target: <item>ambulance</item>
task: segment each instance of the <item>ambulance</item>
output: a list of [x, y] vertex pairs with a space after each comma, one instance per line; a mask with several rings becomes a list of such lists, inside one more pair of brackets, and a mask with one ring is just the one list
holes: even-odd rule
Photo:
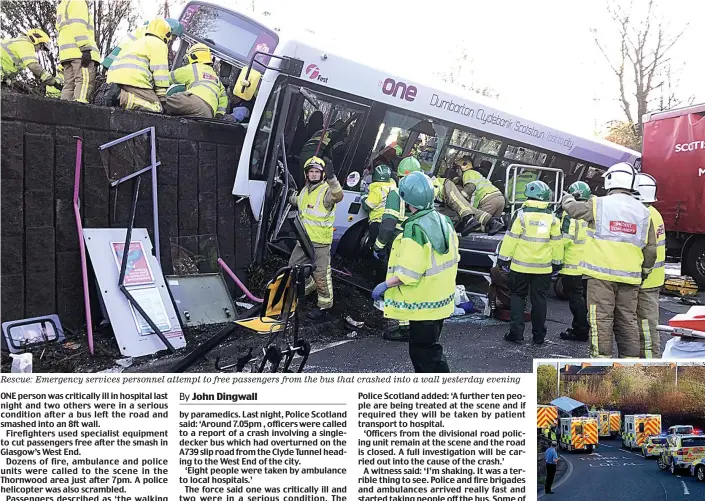
[[640, 414], [636, 415], [626, 415], [624, 421], [624, 426], [622, 432], [622, 446], [630, 449], [641, 448], [642, 446], [650, 436], [658, 436], [661, 432], [661, 415], [655, 414]]
[[611, 415], [610, 411], [600, 410], [593, 410], [589, 412], [589, 417], [596, 418], [598, 425], [598, 431], [599, 437], [611, 437], [610, 426], [610, 419]]
[[546, 446], [550, 445], [550, 442], [556, 439], [556, 430], [558, 422], [558, 408], [551, 405], [537, 405], [537, 435], [540, 442], [545, 442]]
[[561, 449], [569, 451], [578, 450], [586, 450], [591, 453], [597, 447], [599, 439], [598, 432], [598, 423], [596, 419], [591, 417], [573, 417], [569, 418], [560, 418], [559, 437], [558, 444]]
[[610, 435], [613, 439], [618, 436], [621, 430], [621, 411], [610, 411]]

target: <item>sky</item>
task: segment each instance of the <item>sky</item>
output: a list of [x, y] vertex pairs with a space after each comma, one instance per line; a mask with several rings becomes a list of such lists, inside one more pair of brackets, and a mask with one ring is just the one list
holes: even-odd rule
[[[499, 94], [498, 106], [532, 120], [576, 134], [587, 135], [603, 130], [607, 121], [624, 119], [618, 100], [617, 79], [595, 44], [591, 28], [596, 28], [598, 35], [607, 47], [618, 50], [612, 23], [605, 9], [606, 0], [436, 0], [430, 1], [348, 0], [217, 0], [213, 2], [242, 12], [279, 28], [288, 35], [300, 30], [312, 30], [320, 45], [353, 59], [426, 84], [438, 86], [439, 75], [455, 65], [463, 48], [473, 61], [464, 68], [463, 79], [473, 79], [477, 87], [489, 86]], [[679, 95], [695, 97], [695, 103], [705, 102], [705, 65], [702, 58], [702, 28], [696, 24], [705, 17], [705, 2], [698, 0], [661, 0], [660, 16], [678, 32], [687, 26], [685, 33], [670, 53], [672, 67], [680, 80]], [[140, 4], [146, 18], [156, 15], [157, 2], [143, 0]], [[186, 1], [172, 1], [172, 16], [177, 17]], [[637, 16], [649, 0], [632, 0]], [[271, 14], [265, 18], [259, 17], [264, 10]]]

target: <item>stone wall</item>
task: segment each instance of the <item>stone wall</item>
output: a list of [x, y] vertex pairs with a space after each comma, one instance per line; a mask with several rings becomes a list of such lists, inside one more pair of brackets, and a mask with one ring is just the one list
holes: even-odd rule
[[[200, 121], [133, 112], [3, 92], [1, 115], [1, 310], [2, 321], [55, 313], [69, 328], [81, 328], [83, 313], [79, 247], [72, 205], [77, 135], [83, 138], [83, 162], [80, 200], [84, 228], [126, 227], [132, 193], [132, 182], [128, 181], [116, 190], [110, 187], [98, 146], [146, 127], [155, 126], [157, 142], [159, 217], [162, 264], [165, 273], [171, 273], [170, 238], [206, 234], [217, 234], [220, 256], [241, 275], [251, 259], [251, 218], [247, 202], [236, 204], [231, 192], [245, 130], [237, 124]], [[135, 227], [148, 227], [153, 244], [151, 181], [147, 174], [142, 180]]]

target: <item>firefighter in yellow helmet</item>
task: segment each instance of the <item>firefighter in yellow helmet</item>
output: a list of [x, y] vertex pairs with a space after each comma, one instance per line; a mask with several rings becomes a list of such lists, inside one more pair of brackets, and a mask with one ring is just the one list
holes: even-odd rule
[[121, 51], [107, 72], [107, 84], [118, 84], [120, 88], [120, 106], [127, 110], [135, 110], [162, 113], [161, 99], [165, 98], [169, 86], [168, 53], [167, 43], [171, 40], [172, 33], [170, 24], [164, 18], [156, 18], [148, 24], [145, 36], [129, 44], [126, 50]]
[[649, 210], [634, 198], [638, 188], [638, 173], [630, 163], [620, 162], [610, 167], [603, 175], [607, 196], [593, 197], [586, 201], [576, 201], [572, 195], [565, 193], [561, 206], [570, 217], [586, 220], [588, 224], [587, 237], [581, 265], [584, 274], [588, 276], [587, 294], [588, 318], [591, 327], [590, 340], [592, 357], [611, 358], [613, 354], [613, 339], [617, 342], [619, 358], [638, 358], [641, 350], [637, 320], [637, 305], [640, 286], [649, 275], [656, 262], [656, 237]]
[[657, 327], [659, 320], [659, 291], [665, 280], [666, 239], [664, 222], [662, 216], [652, 204], [657, 201], [656, 194], [656, 180], [648, 174], [638, 174], [638, 198], [648, 209], [650, 216], [650, 223], [655, 231], [657, 249], [656, 250], [656, 260], [652, 271], [642, 283], [639, 290], [637, 306], [637, 315], [640, 338], [640, 351], [639, 358], [660, 358], [661, 354], [660, 339]]
[[503, 339], [520, 345], [524, 338], [524, 314], [526, 298], [530, 293], [533, 342], [539, 345], [543, 344], [546, 335], [547, 297], [551, 282], [552, 271], [557, 271], [562, 264], [564, 253], [560, 230], [560, 223], [550, 208], [551, 190], [543, 181], [534, 181], [526, 185], [525, 192], [527, 200], [517, 212], [510, 229], [504, 236], [499, 250], [498, 263], [500, 267], [509, 265], [510, 309], [510, 332], [505, 335]]
[[1, 80], [10, 82], [17, 76], [19, 72], [26, 68], [30, 70], [36, 78], [48, 86], [56, 84], [55, 78], [48, 72], [41, 67], [35, 51], [40, 50], [49, 51], [46, 44], [50, 41], [48, 35], [40, 29], [29, 29], [24, 36], [10, 39], [4, 39], [0, 42]]
[[384, 317], [409, 322], [409, 354], [416, 373], [450, 373], [440, 340], [444, 320], [453, 314], [457, 271], [460, 258], [458, 237], [449, 219], [434, 210], [434, 189], [430, 178], [419, 170], [404, 177], [399, 183], [399, 195], [409, 214], [402, 224], [402, 231], [395, 239], [392, 245], [386, 279], [375, 287], [371, 295], [374, 301], [384, 297]]
[[462, 191], [464, 195], [470, 202], [473, 208], [475, 217], [479, 220], [482, 225], [482, 230], [491, 235], [496, 234], [504, 228], [504, 224], [500, 218], [504, 210], [506, 203], [504, 196], [499, 189], [494, 186], [491, 182], [475, 170], [470, 156], [464, 155], [457, 164], [461, 172]]
[[167, 114], [191, 117], [212, 118], [216, 116], [222, 116], [227, 112], [228, 99], [225, 89], [213, 68], [211, 51], [204, 43], [196, 43], [189, 48], [184, 57], [186, 65], [175, 70], [170, 73], [170, 85], [184, 85], [187, 90], [167, 96], [164, 106]]
[[[307, 315], [311, 320], [321, 320], [325, 318], [329, 309], [333, 306], [333, 292], [330, 262], [331, 258], [331, 246], [333, 239], [336, 204], [344, 199], [342, 188], [334, 173], [332, 161], [314, 156], [307, 161], [304, 167], [306, 175], [306, 184], [298, 194], [293, 194], [288, 198], [292, 206], [298, 208], [301, 221], [314, 247], [315, 257], [313, 276], [306, 279], [306, 295], [316, 290], [318, 295], [318, 308], [310, 311]], [[307, 263], [308, 259], [298, 242], [290, 257], [289, 266]]]
[[94, 22], [86, 0], [61, 0], [57, 8], [57, 15], [56, 28], [58, 33], [57, 42], [59, 50], [59, 62], [63, 65], [65, 82], [60, 99], [77, 101], [87, 103], [94, 90], [96, 74], [96, 66], [100, 61], [100, 56], [95, 39]]

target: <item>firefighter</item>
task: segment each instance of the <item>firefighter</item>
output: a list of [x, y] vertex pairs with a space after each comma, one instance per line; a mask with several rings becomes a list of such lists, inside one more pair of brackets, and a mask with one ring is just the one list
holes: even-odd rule
[[112, 63], [107, 75], [107, 84], [118, 84], [120, 88], [120, 107], [127, 110], [148, 111], [158, 113], [162, 112], [161, 98], [165, 98], [170, 80], [168, 66], [168, 51], [167, 44], [171, 37], [171, 27], [164, 18], [155, 18], [147, 27], [145, 36], [130, 44], [125, 50], [121, 51], [116, 60]]
[[391, 167], [385, 164], [380, 164], [375, 167], [372, 174], [371, 183], [368, 188], [368, 193], [362, 197], [362, 204], [364, 209], [368, 211], [369, 215], [369, 248], [372, 249], [379, 233], [380, 226], [384, 212], [388, 194], [392, 191], [396, 189], [396, 184], [391, 175], [392, 174]]
[[[377, 237], [373, 246], [373, 256], [384, 265], [387, 270], [387, 263], [392, 243], [402, 229], [402, 224], [406, 218], [405, 204], [401, 200], [398, 189], [395, 188], [388, 193]], [[383, 339], [391, 341], [409, 341], [409, 324], [407, 320], [401, 318], [398, 324], [384, 332]], [[420, 162], [414, 157], [407, 157], [401, 160], [397, 169], [397, 176], [400, 183], [406, 175], [421, 171]]]
[[442, 178], [432, 178], [436, 200], [443, 203], [456, 213], [460, 218], [454, 228], [464, 236], [477, 229], [482, 226], [475, 216], [473, 208], [458, 188], [453, 180], [456, 172], [452, 169], [447, 169]]
[[534, 181], [526, 185], [525, 194], [527, 200], [515, 215], [510, 231], [505, 234], [499, 251], [498, 262], [499, 267], [509, 265], [510, 307], [510, 332], [504, 335], [505, 340], [518, 344], [523, 343], [524, 327], [524, 312], [527, 295], [530, 293], [533, 342], [538, 345], [543, 344], [546, 335], [547, 295], [551, 282], [551, 273], [560, 269], [564, 254], [561, 240], [560, 223], [549, 207], [550, 189], [543, 181]]
[[63, 88], [64, 80], [63, 67], [60, 62], [57, 66], [57, 73], [53, 80], [55, 80], [53, 85], [47, 85], [45, 92], [46, 97], [56, 98], [60, 99], [61, 95], [61, 89]]
[[[315, 252], [315, 268], [313, 272], [313, 277], [309, 276], [306, 280], [305, 286], [307, 295], [316, 290], [318, 295], [317, 309], [311, 310], [306, 316], [313, 320], [322, 320], [327, 316], [327, 312], [333, 305], [333, 291], [330, 262], [331, 258], [331, 246], [333, 238], [336, 204], [344, 198], [342, 188], [334, 173], [332, 161], [313, 156], [305, 164], [306, 184], [298, 194], [290, 196], [289, 201], [293, 207], [298, 208], [302, 223], [313, 244]], [[290, 257], [289, 266], [307, 263], [308, 259], [298, 242]]]
[[88, 103], [88, 99], [92, 94], [95, 86], [96, 70], [96, 64], [100, 62], [100, 57], [95, 39], [94, 22], [86, 0], [61, 0], [57, 8], [57, 15], [56, 28], [58, 33], [57, 42], [59, 50], [59, 62], [64, 66], [64, 86], [62, 90], [61, 99]]
[[504, 224], [500, 218], [504, 210], [506, 202], [503, 194], [487, 179], [474, 169], [470, 156], [466, 155], [461, 158], [458, 166], [462, 173], [462, 191], [464, 195], [470, 202], [474, 210], [476, 217], [482, 225], [482, 231], [486, 231], [489, 235], [493, 235], [504, 229]]
[[129, 44], [141, 38], [146, 34], [147, 26], [149, 25], [149, 21], [145, 21], [143, 25], [135, 29], [133, 32], [129, 33], [122, 38], [118, 44], [103, 60], [101, 64], [104, 68], [109, 69], [112, 64], [118, 56], [121, 51], [127, 48]]
[[647, 207], [650, 214], [650, 223], [655, 231], [657, 249], [656, 254], [656, 261], [650, 274], [642, 283], [638, 293], [637, 314], [640, 339], [640, 351], [639, 358], [660, 358], [661, 352], [659, 334], [657, 327], [659, 320], [659, 291], [665, 280], [665, 267], [666, 247], [665, 226], [662, 216], [652, 204], [657, 201], [656, 194], [657, 185], [655, 179], [647, 174], [638, 174], [639, 185], [638, 189], [640, 201]]
[[375, 287], [371, 295], [374, 301], [384, 297], [384, 317], [409, 321], [409, 353], [415, 372], [428, 373], [450, 372], [440, 340], [444, 320], [453, 313], [459, 252], [458, 237], [449, 219], [433, 209], [434, 189], [430, 178], [419, 171], [408, 174], [400, 181], [399, 194], [408, 211], [408, 216], [402, 225], [402, 231], [394, 240], [390, 254], [387, 278]]
[[[585, 297], [585, 290], [580, 265], [586, 240], [587, 226], [587, 221], [572, 218], [566, 214], [562, 214], [561, 231], [563, 239], [564, 254], [563, 265], [560, 271], [563, 287], [568, 297], [570, 309], [573, 317], [572, 326], [560, 334], [561, 339], [583, 342], [588, 342], [590, 327], [587, 318], [587, 309]], [[592, 195], [589, 185], [582, 181], [577, 181], [570, 185], [568, 192], [578, 201], [588, 201]]]
[[10, 39], [3, 39], [0, 43], [0, 59], [1, 63], [0, 80], [10, 82], [25, 68], [29, 69], [37, 79], [48, 86], [56, 85], [57, 81], [50, 73], [43, 69], [38, 60], [36, 50], [48, 51], [47, 43], [50, 41], [49, 37], [42, 29], [29, 29], [24, 36]]
[[614, 338], [617, 343], [619, 358], [637, 358], [640, 354], [639, 331], [637, 325], [637, 307], [640, 285], [649, 275], [656, 261], [656, 238], [649, 211], [633, 197], [638, 187], [637, 172], [630, 163], [620, 162], [609, 168], [603, 175], [607, 196], [593, 197], [586, 201], [578, 201], [571, 195], [565, 192], [561, 206], [570, 217], [585, 220], [588, 224], [586, 243], [583, 252], [583, 259], [580, 265], [583, 273], [588, 276], [587, 296], [588, 318], [591, 328], [591, 357], [612, 358]]
[[170, 84], [180, 84], [185, 86], [187, 90], [167, 96], [164, 107], [168, 114], [189, 117], [213, 118], [217, 116], [223, 117], [227, 110], [228, 98], [225, 89], [213, 67], [211, 51], [204, 43], [196, 43], [187, 50], [184, 59], [187, 65], [170, 72]]

